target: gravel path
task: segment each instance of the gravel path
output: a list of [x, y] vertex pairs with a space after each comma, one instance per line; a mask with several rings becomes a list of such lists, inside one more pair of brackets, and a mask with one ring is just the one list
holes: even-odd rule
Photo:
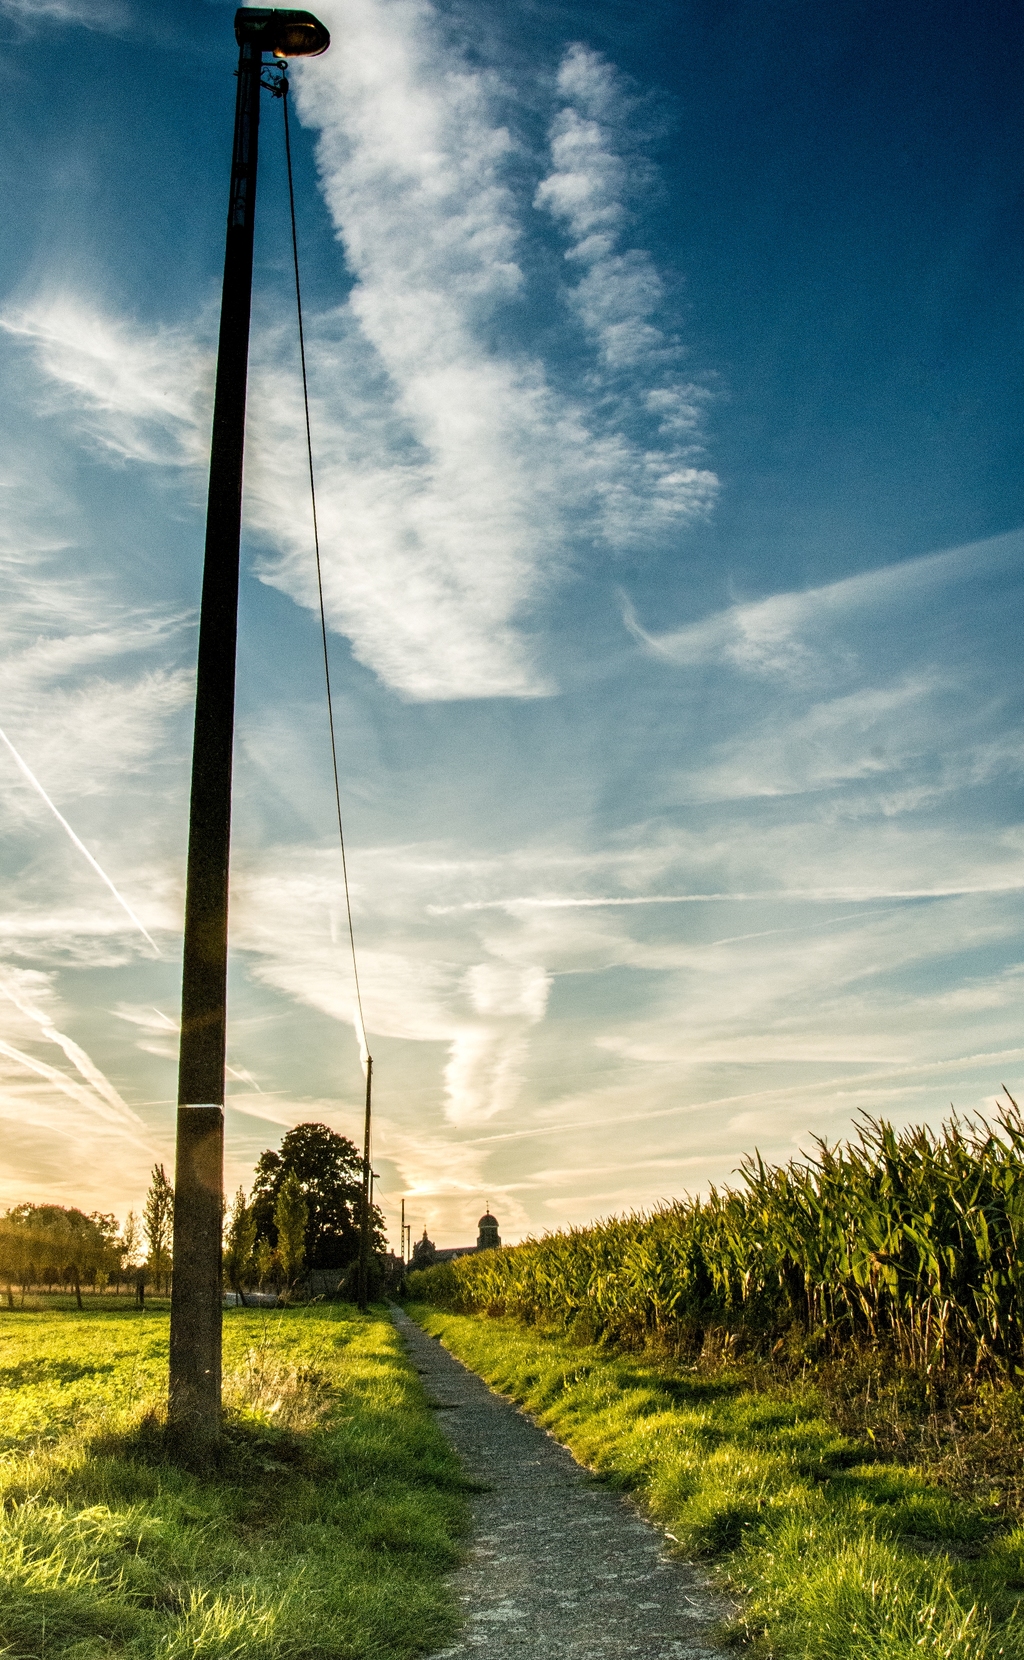
[[487, 1488], [473, 1497], [474, 1535], [469, 1562], [454, 1575], [454, 1585], [468, 1617], [462, 1638], [434, 1660], [474, 1660], [486, 1648], [488, 1660], [717, 1660], [708, 1633], [727, 1610], [706, 1589], [697, 1569], [667, 1555], [663, 1536], [576, 1462], [568, 1452], [399, 1311], [393, 1316], [444, 1430], [472, 1476]]

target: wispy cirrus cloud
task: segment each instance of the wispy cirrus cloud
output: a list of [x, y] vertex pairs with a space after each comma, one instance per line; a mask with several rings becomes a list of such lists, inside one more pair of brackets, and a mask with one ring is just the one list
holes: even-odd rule
[[[714, 741], [678, 771], [678, 799], [709, 803], [814, 793], [827, 800], [834, 819], [894, 818], [928, 811], [958, 792], [1009, 783], [1024, 769], [1019, 723], [1006, 717], [1015, 689], [1000, 667], [998, 651], [978, 653], [977, 639], [998, 637], [1003, 619], [1017, 607], [1024, 534], [1014, 533], [869, 571], [823, 586], [739, 603], [683, 628], [657, 633], [641, 627], [627, 602], [623, 620], [651, 655], [692, 674], [716, 670], [728, 715]], [[772, 682], [771, 698], [750, 700], [750, 680]]]
[[122, 0], [0, 0], [0, 13], [16, 21], [29, 30], [34, 30], [43, 24], [76, 25], [100, 32], [116, 33], [126, 26], [131, 18], [131, 8]]
[[[747, 673], [800, 681], [840, 676], [856, 659], [857, 646], [864, 644], [872, 625], [884, 624], [883, 639], [904, 639], [908, 656], [918, 653], [921, 641], [918, 611], [943, 591], [1018, 571], [1024, 554], [1024, 532], [1016, 531], [984, 541], [880, 567], [820, 587], [776, 594], [758, 600], [741, 601], [702, 620], [661, 634], [643, 628], [627, 600], [624, 610], [625, 626], [649, 649], [679, 665], [689, 667], [724, 665]], [[850, 638], [859, 628], [863, 639]]]
[[0, 728], [0, 739], [20, 771], [66, 833], [72, 843], [103, 882], [129, 918], [144, 936], [156, 954], [160, 955], [159, 948], [133, 909], [92, 854], [86, 847], [59, 810], [8, 738]]
[[46, 777], [64, 802], [110, 790], [112, 783], [134, 773], [143, 774], [157, 757], [168, 720], [185, 708], [193, 692], [194, 677], [185, 670], [155, 670], [118, 677], [94, 676], [73, 686], [48, 684], [45, 708], [31, 706], [32, 676], [23, 672], [20, 686], [7, 688], [17, 721], [17, 737], [22, 755], [31, 758], [33, 772]]
[[[616, 549], [662, 539], [710, 507], [717, 481], [696, 458], [702, 392], [678, 374], [678, 343], [644, 317], [665, 305], [661, 279], [650, 256], [634, 248], [597, 254], [592, 238], [576, 236], [573, 257], [587, 267], [575, 291], [594, 361], [583, 365], [570, 392], [528, 329], [538, 270], [522, 257], [541, 230], [520, 142], [508, 129], [515, 93], [495, 73], [472, 65], [426, 0], [329, 0], [324, 18], [348, 46], [296, 71], [296, 102], [303, 121], [317, 129], [321, 185], [355, 282], [344, 305], [308, 321], [325, 597], [331, 626], [350, 638], [355, 656], [406, 699], [542, 696], [556, 686], [537, 643], [552, 586], [573, 579], [595, 544]], [[203, 328], [139, 327], [69, 293], [53, 293], [7, 315], [3, 326], [32, 350], [43, 380], [42, 405], [117, 460], [176, 468], [203, 466], [208, 438], [211, 354]], [[264, 542], [261, 575], [305, 606], [314, 603], [309, 524], [295, 500], [303, 473], [301, 406], [294, 367], [282, 369], [281, 337], [254, 344], [246, 512]], [[562, 66], [558, 97], [610, 104], [614, 74], [595, 56], [576, 49]], [[615, 220], [625, 180], [609, 117], [585, 163], [601, 180], [601, 215]], [[543, 200], [556, 208], [569, 188], [556, 168], [541, 185]], [[612, 401], [600, 375], [613, 359], [619, 381]]]
[[[442, 848], [360, 848], [355, 900], [366, 1014], [373, 1038], [430, 1046], [415, 1061], [416, 1088], [438, 1103], [427, 1112], [442, 1140], [491, 1121], [537, 1123], [535, 1091], [528, 1084], [539, 1055], [550, 1053], [549, 995], [560, 976], [618, 976], [624, 998], [579, 1024], [571, 1062], [558, 1061], [554, 1079], [574, 1078], [600, 1055], [677, 1069], [708, 1087], [707, 1068], [845, 1063], [856, 1069], [928, 1050], [946, 1018], [927, 996], [893, 999], [892, 987], [907, 975], [936, 972], [940, 989], [950, 926], [981, 943], [1009, 939], [1024, 889], [1018, 837], [972, 838], [866, 825], [839, 848], [827, 823], [765, 825], [739, 820], [710, 838], [680, 832], [644, 846], [639, 826], [631, 854], [576, 855], [563, 848], [537, 848], [494, 860], [444, 857]], [[352, 995], [343, 942], [331, 922], [343, 904], [336, 856], [293, 847], [238, 875], [234, 937], [257, 980], [342, 1021], [350, 1021]], [[715, 891], [607, 895], [594, 885], [655, 877], [666, 869]], [[688, 921], [665, 928], [664, 907], [685, 901]], [[990, 997], [994, 1040], [1005, 1020], [1005, 995]], [[626, 976], [640, 972], [647, 988], [640, 1008]], [[511, 873], [535, 893], [507, 897]], [[953, 1024], [940, 1050], [966, 1035]], [[572, 882], [575, 895], [554, 895], [551, 887]], [[831, 1009], [823, 1032], [820, 1015], [823, 998]], [[468, 887], [481, 898], [457, 902]], [[599, 1078], [591, 1098], [603, 1099]]]
[[[79, 1076], [98, 1099], [94, 1109], [102, 1113], [104, 1106], [112, 1112], [116, 1120], [141, 1130], [142, 1123], [137, 1114], [128, 1107], [114, 1086], [83, 1048], [55, 1025], [53, 1008], [53, 988], [47, 977], [36, 971], [0, 966], [0, 994], [28, 1024], [29, 1034], [60, 1049]], [[90, 1097], [78, 1097], [88, 1103]]]
[[[446, 1053], [442, 1074], [446, 1119], [454, 1125], [484, 1120], [515, 1105], [521, 1089], [529, 1032], [543, 1021], [551, 979], [541, 963], [516, 960], [488, 950], [477, 935], [441, 939], [435, 929], [421, 929], [423, 884], [434, 885], [430, 871], [401, 853], [383, 849], [361, 855], [361, 884], [354, 892], [360, 928], [372, 927], [371, 943], [360, 950], [360, 977], [372, 1049], [374, 1037], [435, 1044]], [[339, 925], [344, 901], [337, 855], [305, 849], [273, 849], [259, 867], [236, 872], [233, 911], [237, 948], [248, 955], [254, 977], [339, 1020], [355, 1018], [351, 970]], [[386, 871], [394, 914], [387, 919], [373, 903], [368, 921], [363, 891], [376, 892], [378, 880]]]
[[[577, 42], [566, 51], [557, 74], [557, 90], [564, 103], [550, 126], [551, 170], [536, 188], [535, 205], [551, 214], [571, 239], [564, 258], [578, 275], [568, 289], [568, 299], [588, 332], [596, 338], [605, 367], [618, 370], [653, 361], [663, 366], [679, 355], [679, 347], [653, 320], [665, 306], [665, 285], [649, 252], [639, 248], [621, 248], [637, 186], [630, 182], [633, 141], [631, 129], [634, 112], [613, 66], [591, 48]], [[698, 413], [691, 405], [685, 416], [686, 427], [695, 427]], [[693, 387], [688, 389], [695, 400], [706, 396]]]
[[[177, 927], [180, 917], [180, 871], [167, 865], [167, 848], [181, 837], [180, 816], [160, 811], [164, 792], [183, 768], [175, 728], [191, 696], [193, 675], [176, 665], [191, 617], [136, 577], [144, 562], [125, 569], [111, 551], [100, 514], [83, 510], [73, 466], [64, 465], [70, 446], [49, 452], [38, 441], [39, 430], [13, 398], [2, 414], [8, 436], [0, 480], [0, 587], [0, 707], [9, 747], [0, 743], [0, 834], [4, 849], [4, 904], [0, 922], [0, 953], [18, 963], [106, 966], [149, 955], [131, 915], [150, 933]], [[82, 844], [115, 889], [126, 911], [81, 855]], [[105, 480], [102, 500], [112, 496]]]
[[651, 172], [636, 158], [636, 110], [613, 65], [588, 46], [577, 42], [567, 49], [557, 73], [557, 90], [564, 104], [553, 119], [549, 134], [551, 169], [536, 188], [535, 206], [551, 216], [570, 242], [564, 255], [572, 277], [563, 290], [566, 300], [599, 352], [590, 376], [617, 423], [645, 443], [647, 511], [639, 528], [630, 524], [634, 502], [608, 503], [616, 540], [642, 539], [655, 513], [683, 522], [707, 510], [715, 500], [719, 481], [702, 463], [701, 425], [710, 393], [683, 373], [686, 351], [672, 325], [664, 280], [648, 250], [628, 245], [627, 234]]
[[[539, 355], [496, 347], [528, 288], [521, 260], [529, 219], [528, 201], [510, 183], [506, 93], [494, 76], [470, 67], [430, 7], [412, 0], [385, 8], [371, 0], [328, 6], [329, 16], [354, 49], [302, 70], [298, 108], [321, 132], [318, 154], [324, 192], [357, 282], [346, 309], [386, 380], [400, 450], [363, 482], [372, 491], [364, 506], [349, 491], [335, 494], [333, 547], [345, 570], [331, 597], [335, 624], [352, 637], [356, 653], [410, 697], [474, 696], [544, 691], [547, 682], [532, 669], [524, 627], [552, 579], [565, 574], [589, 536], [610, 540], [661, 534], [666, 516], [684, 520], [707, 509], [716, 483], [709, 471], [683, 463], [677, 444], [659, 448], [636, 441], [625, 422], [607, 421], [606, 400], [596, 386], [589, 397], [557, 393]], [[368, 562], [385, 592], [408, 599], [381, 612], [365, 583]], [[291, 558], [270, 578], [299, 592]], [[638, 303], [620, 291], [610, 329], [625, 327], [619, 314]], [[656, 385], [645, 379], [638, 396], [668, 393], [660, 367]]]
[[[8, 863], [1, 937], [10, 950], [106, 956], [127, 918], [66, 843], [67, 820], [133, 915], [142, 915], [149, 930], [176, 921], [174, 885], [158, 867], [166, 830], [143, 804], [168, 772], [167, 736], [190, 700], [193, 676], [172, 664], [189, 618], [164, 603], [149, 607], [111, 593], [106, 573], [62, 532], [74, 517], [59, 495], [16, 454], [7, 480], [14, 508], [0, 531], [0, 566], [5, 602], [0, 612], [0, 694], [8, 743], [1, 745], [0, 821]], [[126, 791], [136, 798], [126, 814]]]
[[[637, 1155], [684, 1140], [695, 1176], [734, 1163], [722, 1140], [786, 1151], [816, 1128], [830, 1134], [858, 1108], [904, 1113], [946, 1086], [962, 1101], [983, 1068], [1020, 1060], [1006, 1042], [1009, 1013], [1019, 992], [1019, 969], [980, 970], [969, 987], [948, 968], [949, 943], [993, 956], [1012, 945], [1020, 916], [1020, 839], [866, 824], [838, 846], [832, 827], [820, 822], [765, 824], [739, 819], [702, 835], [677, 832], [645, 845], [638, 825], [629, 852], [579, 853], [564, 845], [511, 850], [506, 858], [473, 858], [435, 846], [359, 849], [356, 905], [368, 1022], [385, 1055], [379, 1156], [388, 1161], [390, 1192], [405, 1192], [454, 1240], [462, 1237], [469, 1192], [491, 1193], [510, 1222], [599, 1202], [595, 1194], [542, 1196], [529, 1148], [555, 1145], [577, 1163], [580, 1146], [615, 1158], [623, 1123], [632, 1124]], [[351, 1003], [342, 940], [331, 938], [331, 911], [342, 903], [334, 855], [281, 847], [265, 866], [246, 869], [237, 895], [235, 940], [258, 981], [345, 1021]], [[667, 871], [722, 884], [668, 930], [657, 910], [682, 892], [609, 896], [597, 883], [644, 881]], [[560, 984], [582, 998], [569, 1047], [550, 1026], [549, 993]], [[403, 1085], [395, 1044], [417, 1044]], [[583, 976], [606, 988], [589, 1013]], [[504, 899], [512, 875], [534, 898]], [[670, 1136], [645, 1126], [648, 1118], [677, 1120]], [[453, 901], [468, 888], [482, 897], [461, 907]], [[551, 893], [556, 883], [577, 888], [568, 900]], [[614, 1203], [635, 1203], [635, 1182]]]
[[31, 347], [46, 384], [61, 387], [60, 401], [44, 392], [40, 400], [45, 413], [68, 415], [92, 441], [122, 460], [177, 466], [197, 466], [204, 462], [208, 450], [204, 439], [212, 393], [213, 354], [189, 331], [158, 326], [146, 328], [125, 318], [115, 318], [75, 293], [55, 291], [0, 317], [0, 327]]
[[[329, 5], [325, 17], [351, 47], [297, 77], [302, 120], [318, 128], [322, 189], [356, 281], [340, 324], [339, 346], [379, 383], [378, 407], [391, 428], [355, 475], [341, 454], [353, 445], [333, 389], [344, 384], [337, 372], [317, 375], [317, 446], [328, 450], [320, 469], [332, 623], [351, 638], [357, 656], [408, 697], [534, 696], [553, 688], [535, 664], [525, 628], [550, 581], [565, 573], [570, 551], [566, 515], [595, 515], [594, 484], [609, 464], [622, 470], [624, 445], [605, 459], [593, 452], [582, 411], [554, 394], [539, 359], [495, 346], [495, 332], [525, 291], [520, 259], [523, 209], [508, 181], [511, 141], [494, 77], [472, 68], [447, 40], [432, 7], [410, 0], [384, 7], [372, 0]], [[289, 535], [279, 516], [274, 539], [292, 543], [282, 560], [267, 563], [267, 578], [305, 599], [309, 591], [308, 548]]]
[[[155, 1150], [145, 1125], [85, 1049], [55, 1023], [61, 1014], [51, 974], [0, 964], [0, 1121], [3, 1125], [5, 1153], [0, 1195], [9, 1202], [68, 1196], [73, 1204], [86, 1188], [102, 1203], [102, 1174], [109, 1162], [119, 1169], [129, 1169], [141, 1180]], [[82, 1174], [95, 1169], [95, 1183]]]

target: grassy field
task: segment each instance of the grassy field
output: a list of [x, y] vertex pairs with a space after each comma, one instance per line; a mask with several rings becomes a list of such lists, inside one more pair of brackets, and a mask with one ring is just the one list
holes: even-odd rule
[[465, 1522], [464, 1477], [426, 1409], [418, 1378], [405, 1359], [390, 1321], [338, 1305], [268, 1312], [233, 1309], [225, 1314], [226, 1395], [232, 1404], [224, 1450], [215, 1466], [194, 1474], [168, 1461], [157, 1418], [165, 1387], [168, 1328], [166, 1306], [138, 1312], [122, 1300], [90, 1296], [84, 1313], [54, 1306], [0, 1314], [0, 1652], [12, 1660], [98, 1660], [113, 1656], [189, 1660], [397, 1660], [441, 1648], [458, 1623], [442, 1576], [457, 1560]]
[[707, 1556], [740, 1594], [741, 1615], [730, 1635], [759, 1654], [805, 1660], [1021, 1660], [1024, 1655], [1024, 1528], [1007, 1519], [1000, 1492], [957, 1496], [920, 1468], [873, 1459], [870, 1446], [838, 1429], [826, 1401], [806, 1382], [771, 1383], [742, 1363], [700, 1367], [615, 1353], [574, 1340], [563, 1332], [497, 1319], [452, 1314], [419, 1305], [408, 1312], [491, 1384], [523, 1404], [585, 1464], [632, 1493], [688, 1555]]

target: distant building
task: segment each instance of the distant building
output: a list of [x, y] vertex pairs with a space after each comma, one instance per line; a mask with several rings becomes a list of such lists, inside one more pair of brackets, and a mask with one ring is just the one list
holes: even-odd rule
[[477, 1242], [475, 1249], [481, 1251], [500, 1248], [501, 1242], [498, 1231], [498, 1221], [490, 1212], [486, 1212], [480, 1219], [478, 1226], [479, 1230]]
[[423, 1236], [413, 1247], [411, 1262], [412, 1268], [423, 1268], [431, 1266], [438, 1260], [434, 1243], [428, 1238], [426, 1226], [424, 1226]]
[[478, 1226], [478, 1237], [475, 1245], [437, 1249], [429, 1238], [425, 1226], [422, 1237], [413, 1248], [411, 1263], [412, 1268], [425, 1268], [441, 1262], [446, 1262], [475, 1252], [501, 1248], [501, 1241], [498, 1230], [499, 1226], [497, 1219], [488, 1210], [480, 1219]]

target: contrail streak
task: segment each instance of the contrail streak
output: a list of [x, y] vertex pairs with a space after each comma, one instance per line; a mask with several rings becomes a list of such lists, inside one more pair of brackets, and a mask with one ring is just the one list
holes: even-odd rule
[[123, 1100], [120, 1095], [86, 1051], [67, 1035], [57, 1029], [49, 1015], [18, 993], [17, 982], [2, 974], [0, 978], [0, 991], [27, 1017], [38, 1025], [47, 1039], [60, 1047], [79, 1073], [106, 1102], [139, 1126], [142, 1122]]
[[642, 896], [568, 897], [520, 896], [443, 905], [427, 904], [427, 914], [439, 915], [490, 910], [525, 911], [529, 910], [626, 907], [655, 905], [794, 900], [857, 904], [875, 900], [940, 899], [1020, 892], [1024, 883], [1016, 880], [1002, 883], [967, 886], [891, 890], [840, 888], [781, 889], [747, 892], [715, 892]]
[[20, 770], [52, 812], [75, 846], [106, 885], [120, 905], [151, 946], [157, 956], [161, 955], [160, 949], [139, 918], [91, 853], [62, 815], [2, 729], [0, 729], [0, 738], [7, 747]]
[[124, 1112], [134, 1121], [128, 1128], [133, 1128], [141, 1122], [126, 1106], [121, 1114], [95, 1092], [49, 1063], [25, 1053], [4, 1040], [0, 1038], [0, 1054], [54, 1085], [73, 1100], [86, 1107], [103, 1119], [118, 1126], [123, 1132], [126, 1128]]

